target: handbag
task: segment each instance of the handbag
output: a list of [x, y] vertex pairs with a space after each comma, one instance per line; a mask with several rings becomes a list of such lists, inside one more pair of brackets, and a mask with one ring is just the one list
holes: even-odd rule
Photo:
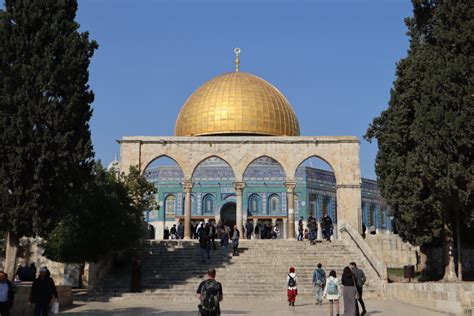
[[54, 314], [58, 314], [59, 312], [59, 304], [58, 300], [55, 300], [52, 304], [51, 308], [51, 312]]

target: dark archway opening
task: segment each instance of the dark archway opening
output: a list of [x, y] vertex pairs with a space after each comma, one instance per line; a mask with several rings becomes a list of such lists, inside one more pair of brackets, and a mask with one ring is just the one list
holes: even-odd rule
[[233, 202], [229, 202], [222, 206], [220, 214], [221, 216], [221, 222], [226, 225], [232, 230], [233, 230], [233, 228], [236, 223], [236, 204]]

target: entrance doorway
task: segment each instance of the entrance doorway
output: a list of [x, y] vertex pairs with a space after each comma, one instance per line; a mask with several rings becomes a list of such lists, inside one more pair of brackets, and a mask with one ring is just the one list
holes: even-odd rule
[[233, 202], [229, 202], [224, 205], [221, 209], [220, 216], [221, 214], [221, 222], [229, 226], [229, 228], [233, 229], [233, 228], [236, 223], [236, 204]]

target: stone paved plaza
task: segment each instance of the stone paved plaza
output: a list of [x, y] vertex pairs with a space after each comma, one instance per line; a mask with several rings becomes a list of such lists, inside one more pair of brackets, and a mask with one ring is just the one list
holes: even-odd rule
[[[155, 315], [186, 316], [197, 315], [196, 307], [197, 303], [187, 302], [170, 302], [157, 300], [153, 302], [149, 301], [141, 302], [136, 302], [124, 301], [119, 299], [107, 302], [76, 302], [74, 307], [61, 313], [70, 316], [79, 316], [88, 315], [92, 316], [105, 315], [122, 316], [129, 315], [138, 316]], [[297, 300], [297, 305], [293, 308], [288, 307], [285, 301], [261, 301], [257, 300], [237, 301], [231, 301], [223, 302], [222, 309], [222, 315], [319, 315], [329, 315], [327, 303], [322, 306], [316, 306], [308, 299]], [[393, 301], [373, 300], [367, 300], [366, 304], [368, 307], [368, 315], [387, 316], [432, 316], [449, 315]]]

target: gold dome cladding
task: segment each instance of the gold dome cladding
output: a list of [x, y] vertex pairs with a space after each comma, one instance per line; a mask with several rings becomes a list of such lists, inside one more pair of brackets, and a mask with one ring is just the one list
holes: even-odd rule
[[259, 77], [243, 72], [231, 72], [219, 76], [209, 81], [197, 89], [186, 101], [178, 116], [175, 131], [176, 136], [196, 136], [207, 135], [240, 134], [281, 136], [299, 136], [299, 125], [295, 114], [286, 98], [272, 85]]

